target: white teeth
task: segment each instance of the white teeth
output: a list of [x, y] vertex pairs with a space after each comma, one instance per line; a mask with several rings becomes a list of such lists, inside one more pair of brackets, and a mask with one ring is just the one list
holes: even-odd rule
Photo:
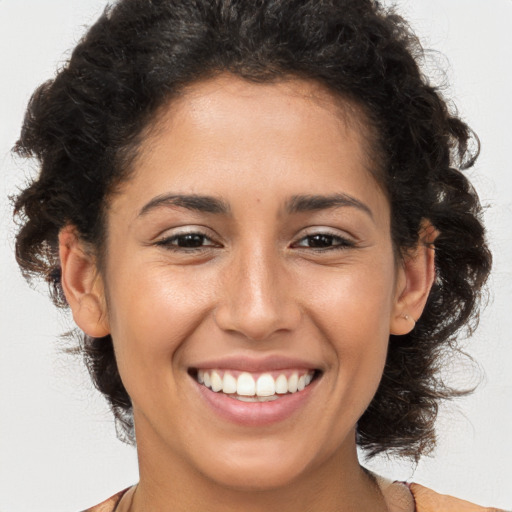
[[293, 393], [297, 392], [298, 386], [298, 375], [295, 371], [288, 380], [288, 392]]
[[223, 389], [223, 380], [220, 376], [216, 371], [213, 371], [211, 375], [211, 388], [214, 392], [218, 392]]
[[275, 388], [275, 382], [272, 376], [268, 374], [262, 374], [258, 379], [256, 385], [256, 392], [257, 396], [261, 397], [274, 396], [276, 391]]
[[223, 390], [222, 388], [223, 393], [228, 394], [233, 394], [237, 392], [237, 381], [229, 372], [225, 372], [223, 380]]
[[285, 375], [282, 374], [276, 379], [275, 384], [275, 390], [277, 394], [286, 394], [288, 391], [288, 381]]
[[237, 380], [237, 394], [243, 396], [255, 396], [256, 387], [255, 382], [252, 376], [248, 373], [245, 372], [240, 374]]
[[279, 397], [275, 395], [266, 397], [254, 396], [243, 396], [235, 395], [231, 397], [233, 398], [244, 402], [264, 402], [277, 400]]
[[197, 381], [215, 392], [221, 392], [244, 401], [248, 401], [252, 402], [273, 400], [279, 398], [277, 395], [282, 395], [301, 391], [313, 381], [314, 371], [303, 372], [299, 375], [298, 371], [293, 372], [287, 379], [286, 374], [280, 374], [276, 379], [269, 373], [260, 374], [256, 381], [252, 374], [245, 372], [241, 373], [236, 379], [229, 371], [219, 370], [197, 370]]

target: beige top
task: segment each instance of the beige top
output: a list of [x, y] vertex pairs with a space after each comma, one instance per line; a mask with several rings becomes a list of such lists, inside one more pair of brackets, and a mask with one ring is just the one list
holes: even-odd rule
[[383, 494], [387, 506], [390, 512], [507, 512], [494, 508], [486, 508], [449, 496], [439, 494], [425, 487], [415, 483], [407, 484], [399, 482], [394, 482], [374, 474], [374, 476]]
[[[507, 512], [494, 508], [487, 508], [472, 504], [466, 501], [440, 494], [418, 484], [409, 484], [398, 482], [394, 482], [378, 475], [374, 475], [384, 497], [387, 506], [390, 512]], [[130, 495], [134, 492], [135, 486], [120, 492], [102, 503], [83, 512], [115, 512], [118, 505], [124, 494]]]

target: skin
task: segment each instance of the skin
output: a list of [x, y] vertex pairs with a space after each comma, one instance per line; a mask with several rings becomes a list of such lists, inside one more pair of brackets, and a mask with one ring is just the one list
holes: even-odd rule
[[[107, 258], [100, 273], [92, 251], [83, 245], [71, 225], [60, 232], [63, 286], [77, 324], [90, 336], [112, 335], [120, 374], [133, 403], [140, 469], [140, 485], [121, 503], [121, 510], [184, 511], [207, 510], [386, 511], [383, 499], [372, 481], [360, 467], [356, 456], [355, 425], [376, 392], [384, 366], [389, 335], [410, 332], [423, 309], [433, 278], [433, 251], [422, 245], [398, 263], [395, 259], [390, 232], [390, 206], [383, 191], [369, 171], [363, 117], [315, 83], [295, 79], [271, 84], [254, 84], [226, 75], [192, 85], [166, 108], [143, 143], [131, 177], [112, 198], [108, 210]], [[234, 355], [302, 358], [322, 372], [307, 400], [293, 415], [278, 423], [255, 427], [228, 422], [205, 405], [188, 370], [202, 361]], [[205, 195], [220, 199], [230, 212], [212, 214], [159, 201], [163, 195]], [[309, 211], [289, 211], [292, 196], [341, 194], [352, 199], [346, 205]], [[184, 239], [175, 236], [192, 232], [201, 234], [199, 247], [191, 250], [178, 246]], [[323, 250], [313, 246], [315, 240], [324, 244]]]

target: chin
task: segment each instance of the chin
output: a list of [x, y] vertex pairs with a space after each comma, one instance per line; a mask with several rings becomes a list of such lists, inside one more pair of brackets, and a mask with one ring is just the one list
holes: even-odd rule
[[306, 454], [300, 450], [294, 450], [293, 454], [281, 447], [271, 446], [272, 443], [265, 442], [263, 447], [260, 442], [252, 447], [243, 446], [241, 442], [229, 449], [229, 453], [216, 457], [212, 454], [207, 460], [203, 459], [202, 471], [220, 486], [239, 491], [269, 491], [287, 486], [299, 478], [306, 472], [311, 462], [307, 460]]
[[242, 492], [252, 492], [257, 491], [261, 492], [281, 489], [291, 484], [301, 476], [301, 472], [294, 467], [284, 464], [277, 464], [267, 461], [267, 463], [258, 466], [245, 464], [241, 466], [226, 468], [215, 467], [212, 478], [219, 486]]

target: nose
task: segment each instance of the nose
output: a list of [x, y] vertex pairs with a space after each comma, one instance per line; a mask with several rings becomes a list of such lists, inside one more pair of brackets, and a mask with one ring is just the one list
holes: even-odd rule
[[242, 335], [246, 339], [254, 341], [261, 341], [271, 338], [274, 333], [292, 331], [299, 324], [301, 317], [301, 309], [296, 299], [293, 295], [293, 275], [286, 267], [283, 256], [278, 254], [275, 249], [269, 249], [262, 246], [256, 247], [252, 245], [245, 250], [241, 250], [230, 262], [221, 278], [221, 284], [222, 292], [214, 314], [217, 326], [225, 331]]

